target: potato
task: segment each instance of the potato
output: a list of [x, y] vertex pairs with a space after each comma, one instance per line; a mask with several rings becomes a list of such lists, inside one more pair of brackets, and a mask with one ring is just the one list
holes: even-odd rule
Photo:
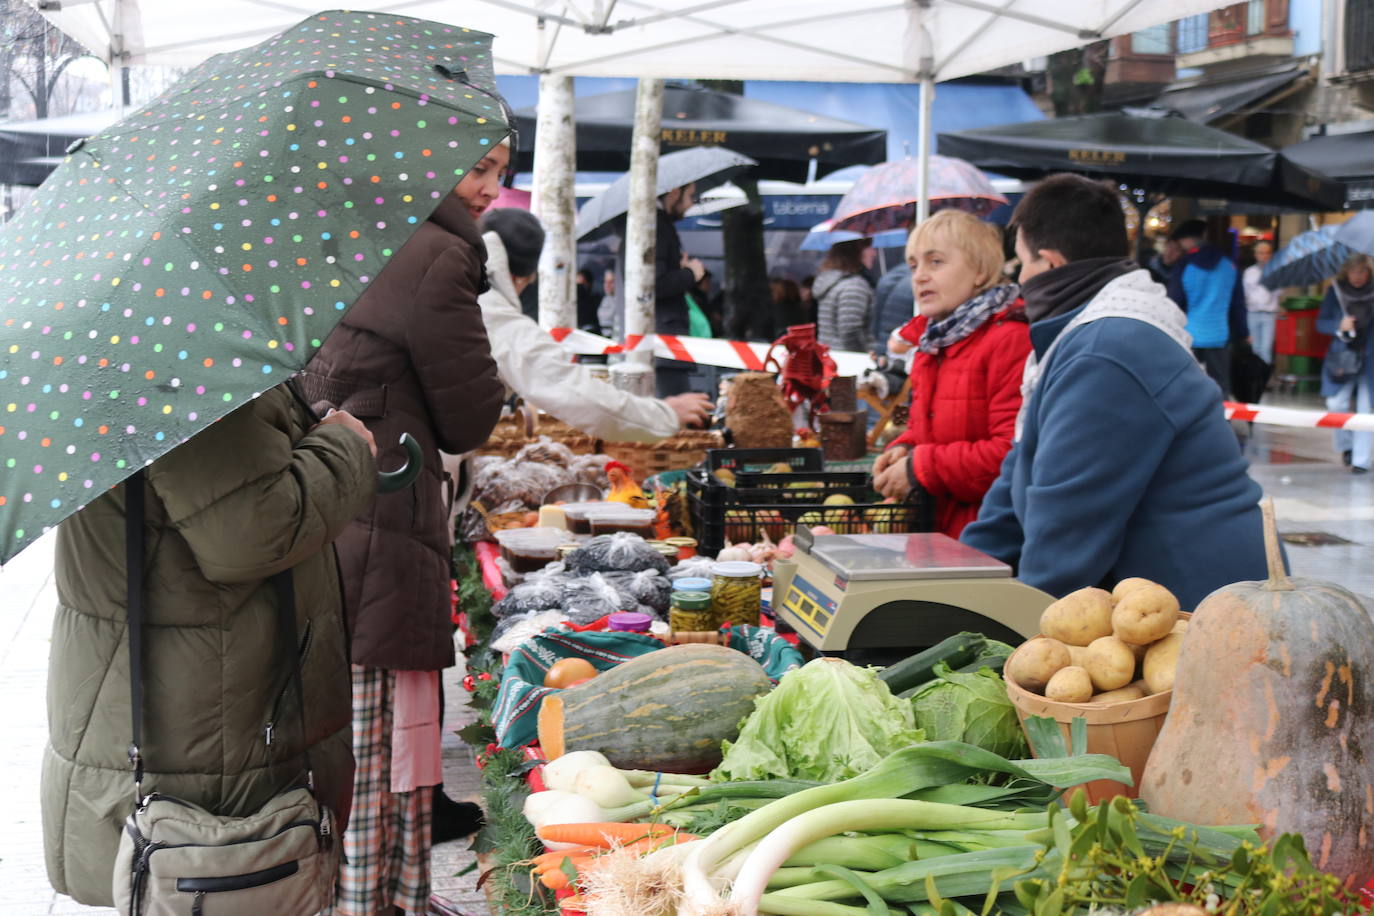
[[1173, 687], [1175, 670], [1179, 653], [1183, 644], [1184, 634], [1171, 632], [1169, 635], [1150, 646], [1144, 662], [1144, 678], [1152, 694], [1169, 690]]
[[1016, 684], [1029, 691], [1042, 694], [1053, 675], [1062, 668], [1069, 666], [1071, 661], [1068, 648], [1058, 640], [1047, 638], [1036, 638], [1022, 645], [1008, 660], [1005, 673]]
[[1180, 617], [1175, 623], [1171, 631], [1173, 633], [1182, 633], [1186, 631], [1189, 623], [1189, 619]]
[[1141, 687], [1132, 684], [1117, 689], [1095, 694], [1089, 702], [1096, 705], [1105, 705], [1131, 701], [1142, 698], [1146, 695], [1146, 691]]
[[1128, 593], [1143, 585], [1148, 587], [1156, 584], [1150, 580], [1138, 577], [1132, 577], [1121, 580], [1111, 591], [1114, 602], [1118, 602]]
[[1150, 583], [1136, 586], [1121, 597], [1111, 614], [1112, 634], [1124, 642], [1135, 645], [1147, 645], [1161, 639], [1170, 633], [1179, 616], [1179, 602], [1165, 587]]
[[1086, 669], [1076, 666], [1069, 666], [1058, 670], [1050, 680], [1044, 692], [1047, 699], [1068, 703], [1084, 703], [1090, 700], [1093, 692], [1091, 679]]
[[1068, 645], [1087, 646], [1095, 639], [1113, 634], [1112, 619], [1113, 607], [1110, 593], [1098, 588], [1084, 588], [1076, 591], [1053, 603], [1043, 612], [1040, 622], [1040, 631], [1042, 635], [1056, 639]]
[[1070, 655], [1070, 664], [1073, 665], [1086, 668], [1088, 659], [1088, 648], [1074, 645], [1065, 645]]
[[1127, 686], [1137, 688], [1146, 696], [1151, 695], [1150, 689], [1147, 683], [1142, 676]]
[[1124, 687], [1133, 680], [1136, 666], [1135, 657], [1130, 647], [1125, 643], [1113, 636], [1105, 636], [1093, 641], [1086, 649], [1087, 664], [1083, 666], [1088, 671], [1095, 691], [1109, 691]]

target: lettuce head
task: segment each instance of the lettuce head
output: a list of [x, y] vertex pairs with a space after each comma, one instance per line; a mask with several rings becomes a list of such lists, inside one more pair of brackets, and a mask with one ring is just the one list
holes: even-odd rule
[[1015, 708], [1008, 697], [1005, 682], [992, 668], [984, 667], [973, 673], [958, 673], [942, 661], [934, 668], [936, 679], [927, 684], [911, 699], [916, 723], [926, 734], [928, 740], [956, 740], [977, 746], [1009, 759], [1017, 759], [1027, 756], [1027, 747]]

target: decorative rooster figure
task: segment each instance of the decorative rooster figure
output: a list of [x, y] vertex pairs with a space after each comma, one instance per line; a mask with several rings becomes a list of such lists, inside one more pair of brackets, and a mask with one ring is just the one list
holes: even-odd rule
[[635, 508], [649, 508], [649, 502], [641, 487], [632, 479], [630, 470], [627, 466], [620, 462], [614, 460], [607, 463], [604, 468], [609, 479], [611, 489], [606, 498], [610, 501], [618, 501]]

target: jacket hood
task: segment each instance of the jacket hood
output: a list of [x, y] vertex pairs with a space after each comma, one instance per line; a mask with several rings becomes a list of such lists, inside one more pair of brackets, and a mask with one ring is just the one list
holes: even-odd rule
[[453, 193], [448, 193], [431, 214], [429, 220], [435, 223], [445, 230], [473, 246], [481, 253], [482, 249], [482, 235], [463, 201]]
[[509, 267], [509, 256], [500, 237], [496, 232], [489, 231], [481, 234], [481, 240], [485, 245], [487, 278], [491, 288], [485, 295], [498, 293], [519, 310], [520, 302]]

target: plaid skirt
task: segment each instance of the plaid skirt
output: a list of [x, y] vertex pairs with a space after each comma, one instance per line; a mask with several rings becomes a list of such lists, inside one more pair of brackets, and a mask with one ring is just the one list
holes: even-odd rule
[[393, 905], [408, 913], [426, 913], [430, 891], [431, 815], [431, 786], [406, 793], [391, 793], [391, 740], [393, 720], [395, 672], [352, 665], [353, 748], [356, 761], [352, 813], [344, 838], [345, 863], [340, 868], [339, 889], [333, 913], [337, 916], [370, 916]]

